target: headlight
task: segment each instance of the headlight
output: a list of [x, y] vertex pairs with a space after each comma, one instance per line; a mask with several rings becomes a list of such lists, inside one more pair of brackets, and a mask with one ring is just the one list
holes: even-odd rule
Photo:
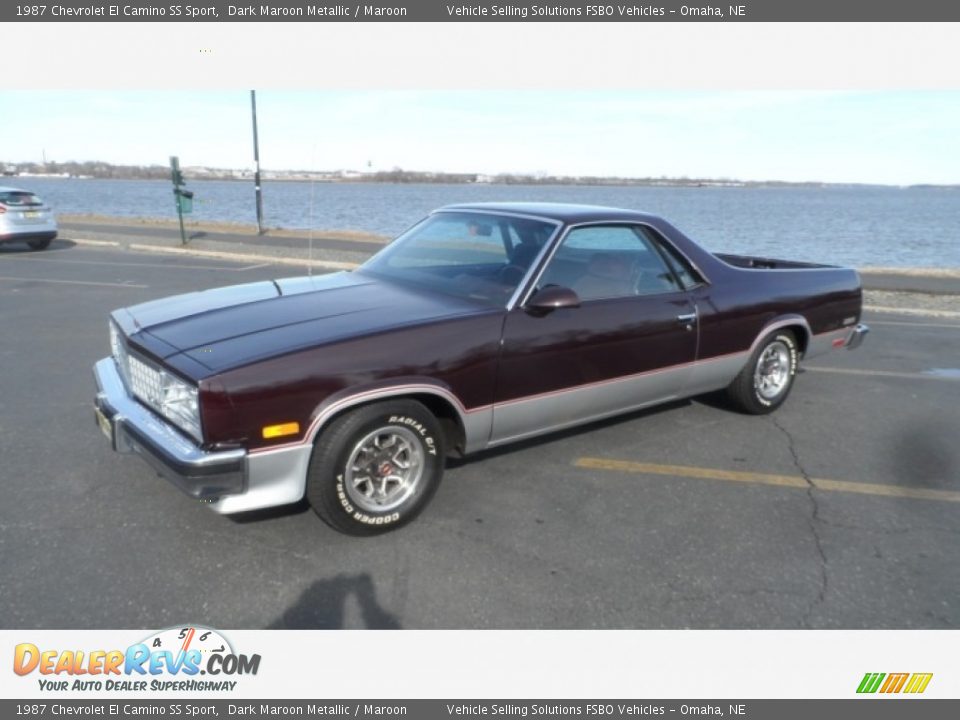
[[202, 440], [199, 410], [198, 391], [196, 387], [189, 385], [178, 378], [161, 370], [161, 397], [158, 409], [165, 417], [197, 439]]
[[112, 356], [124, 381], [129, 385], [129, 371], [123, 335], [116, 324], [112, 320], [108, 323], [109, 327], [110, 348]]
[[123, 348], [120, 336], [120, 332], [114, 321], [108, 322], [109, 330], [109, 336], [111, 352], [112, 356], [116, 359], [120, 359]]

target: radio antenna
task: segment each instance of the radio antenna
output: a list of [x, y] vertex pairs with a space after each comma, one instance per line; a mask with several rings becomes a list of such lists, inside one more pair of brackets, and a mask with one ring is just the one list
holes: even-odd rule
[[312, 152], [309, 210], [308, 259], [308, 276], [312, 277], [313, 263], [313, 245], [314, 223], [314, 193], [316, 178], [316, 144], [314, 144]]

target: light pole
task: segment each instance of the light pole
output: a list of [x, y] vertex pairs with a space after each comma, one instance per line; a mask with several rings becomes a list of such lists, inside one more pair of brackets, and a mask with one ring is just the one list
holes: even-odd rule
[[256, 212], [258, 235], [264, 234], [263, 221], [263, 207], [259, 155], [258, 138], [255, 90], [250, 90], [251, 102], [254, 152], [255, 172], [254, 176], [256, 199]]

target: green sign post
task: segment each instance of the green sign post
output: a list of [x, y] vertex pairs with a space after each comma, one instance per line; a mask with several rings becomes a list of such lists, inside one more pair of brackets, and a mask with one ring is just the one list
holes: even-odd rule
[[175, 198], [178, 216], [182, 244], [186, 244], [187, 242], [183, 220], [183, 215], [191, 213], [193, 205], [193, 192], [188, 190], [183, 189], [185, 182], [184, 178], [179, 166], [179, 158], [176, 156], [170, 156], [171, 176], [174, 187], [173, 191]]

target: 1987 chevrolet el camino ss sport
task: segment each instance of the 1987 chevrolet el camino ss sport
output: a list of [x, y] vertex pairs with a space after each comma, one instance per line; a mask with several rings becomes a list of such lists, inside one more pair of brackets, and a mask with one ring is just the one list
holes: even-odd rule
[[368, 535], [395, 528], [416, 517], [437, 489], [448, 452], [469, 453], [685, 397], [724, 389], [739, 410], [759, 415], [775, 410], [789, 394], [800, 359], [859, 345], [869, 329], [861, 323], [860, 279], [854, 270], [805, 263], [709, 253], [660, 217], [633, 211], [580, 205], [506, 203], [447, 206], [433, 213], [354, 271], [241, 285], [173, 297], [114, 311], [109, 322], [112, 355], [95, 364], [97, 420], [117, 452], [135, 452], [183, 491], [225, 514], [298, 502], [305, 496], [322, 519], [345, 534]]

